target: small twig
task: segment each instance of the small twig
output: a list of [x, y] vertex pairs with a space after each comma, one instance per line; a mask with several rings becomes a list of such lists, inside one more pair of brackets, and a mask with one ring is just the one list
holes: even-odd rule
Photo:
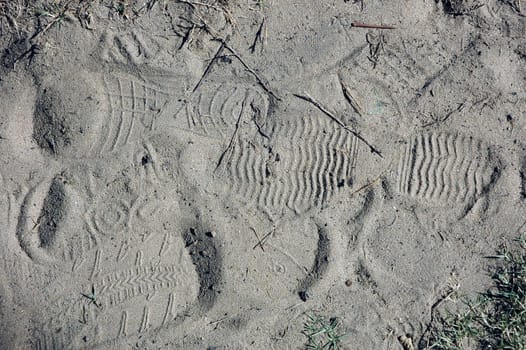
[[448, 120], [454, 113], [460, 112], [464, 109], [466, 102], [462, 102], [464, 103], [460, 103], [457, 108], [448, 112], [444, 118], [440, 119], [436, 119], [433, 121], [422, 125], [422, 128], [426, 128], [435, 124], [444, 122]]
[[266, 241], [275, 231], [276, 230], [272, 230], [266, 234], [253, 248], [254, 250], [257, 246], [261, 246], [262, 250], [263, 249], [263, 245]]
[[368, 146], [371, 152], [376, 154], [382, 158], [383, 157], [380, 151], [379, 151], [359, 134], [359, 133], [349, 128], [335, 116], [318, 102], [311, 97], [307, 94], [304, 96], [296, 94], [293, 94], [294, 96], [304, 100], [312, 104], [316, 107], [327, 116], [339, 125], [345, 130], [350, 133], [356, 137], [361, 141]]
[[82, 320], [80, 322], [83, 324], [88, 324], [88, 311], [85, 305], [82, 305]]
[[262, 241], [259, 237], [259, 236], [256, 230], [252, 227], [249, 228], [254, 232], [254, 233], [258, 241], [258, 243], [253, 247], [253, 251], [257, 246], [261, 246], [260, 247], [263, 252], [265, 251], [263, 246]]
[[[270, 139], [270, 137], [263, 131], [261, 126], [253, 116], [253, 120], [257, 128], [257, 130], [259, 134], [267, 139]], [[251, 105], [251, 106], [253, 109], [255, 108]]]
[[233, 133], [229, 143], [226, 149], [224, 150], [219, 159], [215, 169], [214, 172], [220, 167], [223, 160], [227, 153], [228, 152], [234, 147], [236, 138], [240, 125], [244, 110], [245, 105], [244, 101], [243, 103], [238, 118], [236, 122], [235, 129]]
[[260, 42], [262, 45], [262, 47], [264, 43], [263, 38], [263, 31], [265, 22], [264, 18], [261, 23], [257, 32], [256, 33], [255, 38], [252, 45], [248, 49], [252, 52], [250, 53], [254, 53], [256, 48], [257, 43]]
[[138, 13], [142, 12], [145, 8], [148, 12], [149, 11], [154, 7], [158, 0], [148, 0], [137, 10], [135, 11]]
[[217, 324], [224, 321], [228, 319], [230, 317], [225, 316], [225, 317], [218, 319], [219, 320], [209, 322], [209, 325], [212, 325]]
[[249, 66], [248, 65], [234, 49], [226, 44], [222, 38], [216, 38], [215, 40], [225, 43], [225, 48], [227, 48], [240, 62], [256, 79], [263, 89], [269, 94], [279, 101], [281, 100], [266, 84], [260, 76]]
[[42, 219], [44, 215], [42, 214], [40, 214], [36, 221], [36, 222], [31, 218], [32, 222], [33, 220], [34, 225], [31, 231], [33, 231], [38, 228], [40, 227], [41, 223], [41, 219]]
[[382, 178], [383, 174], [380, 174], [377, 178], [370, 182], [364, 185], [350, 194], [350, 198], [351, 197], [360, 192], [374, 185]]
[[518, 16], [522, 17], [526, 17], [526, 15], [522, 10], [522, 6], [520, 0], [516, 3], [506, 2], [511, 8], [514, 12], [515, 11]]
[[[353, 3], [353, 4], [360, 3], [360, 12], [363, 12], [364, 8], [364, 1], [362, 0], [354, 0]], [[345, 0], [345, 2], [347, 2], [350, 0]]]
[[[215, 32], [206, 22], [203, 18], [197, 16], [202, 23], [200, 27], [204, 30], [215, 40], [223, 43], [224, 47], [230, 51], [238, 60], [245, 68], [248, 71], [254, 76], [262, 88], [269, 94], [279, 101], [281, 100], [266, 84], [264, 81], [255, 70], [251, 68], [233, 48], [227, 44], [226, 40], [213, 32]], [[186, 20], [192, 23], [192, 21]]]
[[387, 25], [380, 25], [368, 24], [357, 22], [352, 22], [351, 25], [351, 27], [361, 28], [376, 29], [396, 29], [396, 27]]
[[349, 103], [351, 106], [360, 117], [363, 117], [363, 108], [359, 105], [357, 101], [352, 95], [350, 89], [346, 84], [340, 76], [339, 78], [340, 84], [342, 88], [343, 94], [345, 98]]
[[182, 40], [180, 46], [179, 44], [179, 49], [181, 49], [183, 48], [185, 44], [190, 43], [191, 36], [195, 27], [195, 24], [191, 23], [193, 24], [189, 27], [183, 27], [183, 29], [186, 29], [186, 33], [183, 35], [180, 34], [176, 32], [176, 35], [182, 36]]
[[192, 92], [193, 93], [196, 91], [210, 70], [213, 64], [219, 56], [226, 44], [222, 43], [221, 44], [216, 52], [214, 56], [210, 61], [204, 71], [201, 77], [198, 82], [193, 89]]
[[[433, 322], [434, 322], [435, 318], [435, 312], [436, 310], [444, 301], [449, 300], [452, 295], [459, 289], [460, 285], [457, 281], [456, 285], [452, 286], [449, 287], [448, 291], [444, 294], [431, 306], [430, 313], [431, 316], [430, 321], [427, 325], [426, 329], [421, 335], [417, 344], [420, 346], [423, 342], [426, 335], [430, 330]], [[429, 339], [427, 339], [427, 343], [425, 347], [427, 349], [429, 346]]]
[[447, 113], [445, 117], [440, 121], [442, 122], [447, 121], [452, 114], [456, 112], [460, 112], [464, 109], [465, 103], [465, 102], [461, 103], [460, 103], [456, 109]]
[[373, 64], [373, 68], [375, 68], [378, 63], [379, 56], [381, 51], [383, 50], [384, 40], [383, 34], [380, 34], [376, 41], [377, 42], [374, 42], [376, 38], [368, 32], [366, 35], [366, 41], [369, 45], [369, 54], [368, 58]]
[[185, 249], [186, 248], [190, 247], [199, 243], [199, 241], [194, 239], [195, 240], [193, 240], [189, 243], [185, 245]]

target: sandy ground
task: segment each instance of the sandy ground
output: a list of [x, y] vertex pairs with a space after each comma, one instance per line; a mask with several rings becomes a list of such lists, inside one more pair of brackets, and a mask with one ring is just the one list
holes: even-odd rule
[[[0, 348], [5, 349], [304, 349], [307, 339], [301, 332], [309, 314], [341, 321], [342, 349], [403, 349], [398, 337], [406, 335], [416, 348], [423, 348], [433, 305], [455, 285], [468, 295], [488, 285], [486, 256], [514, 236], [526, 217], [526, 4], [511, 0], [449, 1], [412, 0], [314, 1], [243, 0], [194, 2], [162, 1], [135, 2], [119, 8], [96, 2], [76, 12], [60, 4], [54, 16], [33, 17], [21, 2], [0, 2], [0, 163]], [[396, 26], [396, 30], [357, 28], [353, 23]], [[26, 5], [39, 10], [43, 3], [30, 1]]]

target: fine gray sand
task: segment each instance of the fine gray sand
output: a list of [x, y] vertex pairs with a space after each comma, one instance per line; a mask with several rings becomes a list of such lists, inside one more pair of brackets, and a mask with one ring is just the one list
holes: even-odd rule
[[[515, 236], [526, 218], [526, 4], [516, 1], [350, 0], [108, 1], [70, 2], [0, 0], [0, 349], [304, 349], [307, 339], [301, 331], [310, 314], [340, 321], [341, 349], [423, 349], [433, 306], [452, 286], [469, 295], [489, 286], [487, 256]], [[355, 24], [393, 25], [395, 29], [361, 28]], [[55, 2], [47, 16], [34, 13]]]

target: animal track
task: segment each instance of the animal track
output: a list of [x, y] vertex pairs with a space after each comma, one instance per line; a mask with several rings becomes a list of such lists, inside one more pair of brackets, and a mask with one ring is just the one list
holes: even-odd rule
[[424, 133], [413, 136], [405, 148], [398, 167], [398, 189], [400, 193], [409, 195], [413, 197], [444, 203], [448, 202], [459, 203], [474, 203], [476, 199], [483, 195], [499, 176], [499, 171], [496, 159], [492, 155], [488, 146], [482, 141], [459, 134], [439, 133]]

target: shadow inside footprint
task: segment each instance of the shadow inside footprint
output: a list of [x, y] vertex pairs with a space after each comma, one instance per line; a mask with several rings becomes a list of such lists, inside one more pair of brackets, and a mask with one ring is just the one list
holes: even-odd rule
[[185, 242], [185, 246], [189, 253], [198, 275], [200, 285], [198, 299], [202, 311], [209, 310], [214, 304], [218, 292], [216, 289], [221, 277], [221, 259], [212, 237], [202, 230], [197, 230], [191, 227], [188, 231], [184, 231], [183, 236]]
[[54, 244], [58, 225], [64, 218], [65, 190], [64, 183], [61, 181], [55, 178], [52, 182], [47, 196], [44, 201], [40, 216], [36, 225], [38, 225], [38, 233], [40, 241], [40, 246], [44, 248], [49, 248]]
[[319, 280], [323, 278], [328, 267], [329, 261], [330, 246], [328, 234], [325, 228], [324, 228], [317, 224], [318, 234], [318, 242], [314, 262], [312, 267], [305, 279], [300, 282], [298, 289], [298, 294], [302, 301], [306, 302], [309, 297], [308, 290]]

